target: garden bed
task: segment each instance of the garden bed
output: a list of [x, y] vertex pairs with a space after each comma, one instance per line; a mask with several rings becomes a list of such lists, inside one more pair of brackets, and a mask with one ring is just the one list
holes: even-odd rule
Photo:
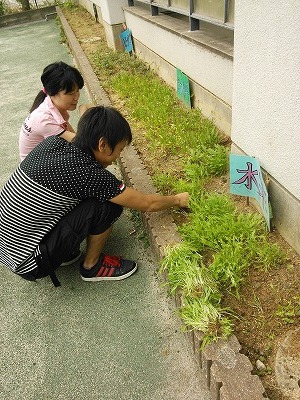
[[[242, 347], [242, 352], [249, 357], [253, 365], [254, 372], [260, 375], [268, 396], [270, 400], [281, 400], [286, 399], [277, 384], [274, 373], [275, 359], [278, 346], [281, 340], [290, 330], [300, 326], [299, 316], [300, 302], [300, 257], [284, 241], [275, 229], [268, 236], [269, 242], [279, 244], [287, 255], [286, 260], [272, 269], [264, 270], [251, 265], [243, 278], [243, 282], [239, 289], [239, 296], [226, 292], [223, 298], [222, 305], [231, 309], [240, 317], [235, 320], [234, 332]], [[102, 26], [94, 21], [92, 17], [83, 9], [63, 9], [66, 17], [95, 71], [98, 76], [100, 82], [105, 88], [113, 105], [122, 110], [130, 122], [133, 129], [134, 139], [133, 143], [138, 153], [150, 174], [155, 175], [159, 171], [170, 171], [176, 176], [181, 176], [181, 171], [177, 169], [181, 162], [177, 155], [162, 158], [150, 148], [145, 130], [136, 118], [133, 118], [123, 99], [114, 91], [110, 88], [95, 61], [101, 59], [99, 45], [103, 46], [106, 41]], [[206, 185], [212, 193], [227, 194], [229, 190], [228, 176], [225, 174], [212, 180]], [[253, 211], [243, 198], [231, 197], [241, 212]], [[176, 212], [172, 215], [179, 225], [188, 220], [188, 215]], [[258, 359], [266, 367], [262, 369], [257, 368]], [[111, 58], [111, 74], [114, 74], [114, 60]], [[211, 255], [208, 251], [205, 256], [208, 260]], [[108, 64], [109, 58], [103, 57]], [[226, 137], [223, 141], [226, 145]]]

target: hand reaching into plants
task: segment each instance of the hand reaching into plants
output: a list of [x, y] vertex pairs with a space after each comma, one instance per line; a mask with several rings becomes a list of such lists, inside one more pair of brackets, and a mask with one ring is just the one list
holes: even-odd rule
[[137, 210], [144, 212], [152, 212], [164, 210], [173, 207], [187, 207], [189, 198], [189, 194], [185, 192], [174, 195], [165, 196], [158, 194], [147, 194], [136, 190], [130, 187], [126, 187], [124, 191], [110, 200], [112, 202], [121, 205], [121, 206]]
[[175, 196], [178, 200], [178, 207], [180, 207], [184, 208], [188, 207], [189, 201], [189, 194], [188, 192], [184, 192], [176, 195]]

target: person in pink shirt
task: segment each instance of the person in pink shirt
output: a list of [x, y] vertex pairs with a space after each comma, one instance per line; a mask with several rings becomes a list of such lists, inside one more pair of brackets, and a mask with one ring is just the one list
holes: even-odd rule
[[[21, 162], [43, 139], [55, 135], [61, 137], [70, 142], [75, 137], [75, 132], [69, 122], [69, 111], [74, 111], [77, 107], [80, 95], [80, 90], [84, 85], [83, 77], [77, 69], [61, 61], [50, 64], [44, 68], [41, 78], [43, 87], [36, 97], [30, 110], [30, 114], [25, 120], [21, 128], [19, 139], [19, 149]], [[92, 105], [81, 105], [79, 109], [80, 116]]]

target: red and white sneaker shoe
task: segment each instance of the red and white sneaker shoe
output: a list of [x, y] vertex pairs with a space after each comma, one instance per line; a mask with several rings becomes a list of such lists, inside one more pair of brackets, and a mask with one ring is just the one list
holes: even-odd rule
[[132, 275], [137, 269], [137, 265], [135, 261], [124, 259], [118, 256], [113, 256], [101, 254], [97, 263], [92, 269], [88, 270], [83, 267], [83, 262], [80, 266], [80, 272], [82, 280], [93, 282], [107, 280], [121, 280], [126, 278]]

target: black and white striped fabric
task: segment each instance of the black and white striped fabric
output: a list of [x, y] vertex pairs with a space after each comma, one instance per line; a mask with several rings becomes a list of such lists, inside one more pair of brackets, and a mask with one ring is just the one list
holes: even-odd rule
[[60, 137], [53, 136], [45, 140], [34, 149], [17, 168], [5, 185], [0, 194], [0, 262], [6, 266], [15, 273], [22, 274], [30, 271], [36, 267], [35, 257], [39, 254], [39, 244], [45, 235], [57, 224], [60, 219], [74, 208], [81, 201], [88, 198], [97, 198], [100, 202], [104, 202], [120, 194], [125, 188], [124, 184], [108, 171], [101, 166], [91, 155], [85, 153]]

